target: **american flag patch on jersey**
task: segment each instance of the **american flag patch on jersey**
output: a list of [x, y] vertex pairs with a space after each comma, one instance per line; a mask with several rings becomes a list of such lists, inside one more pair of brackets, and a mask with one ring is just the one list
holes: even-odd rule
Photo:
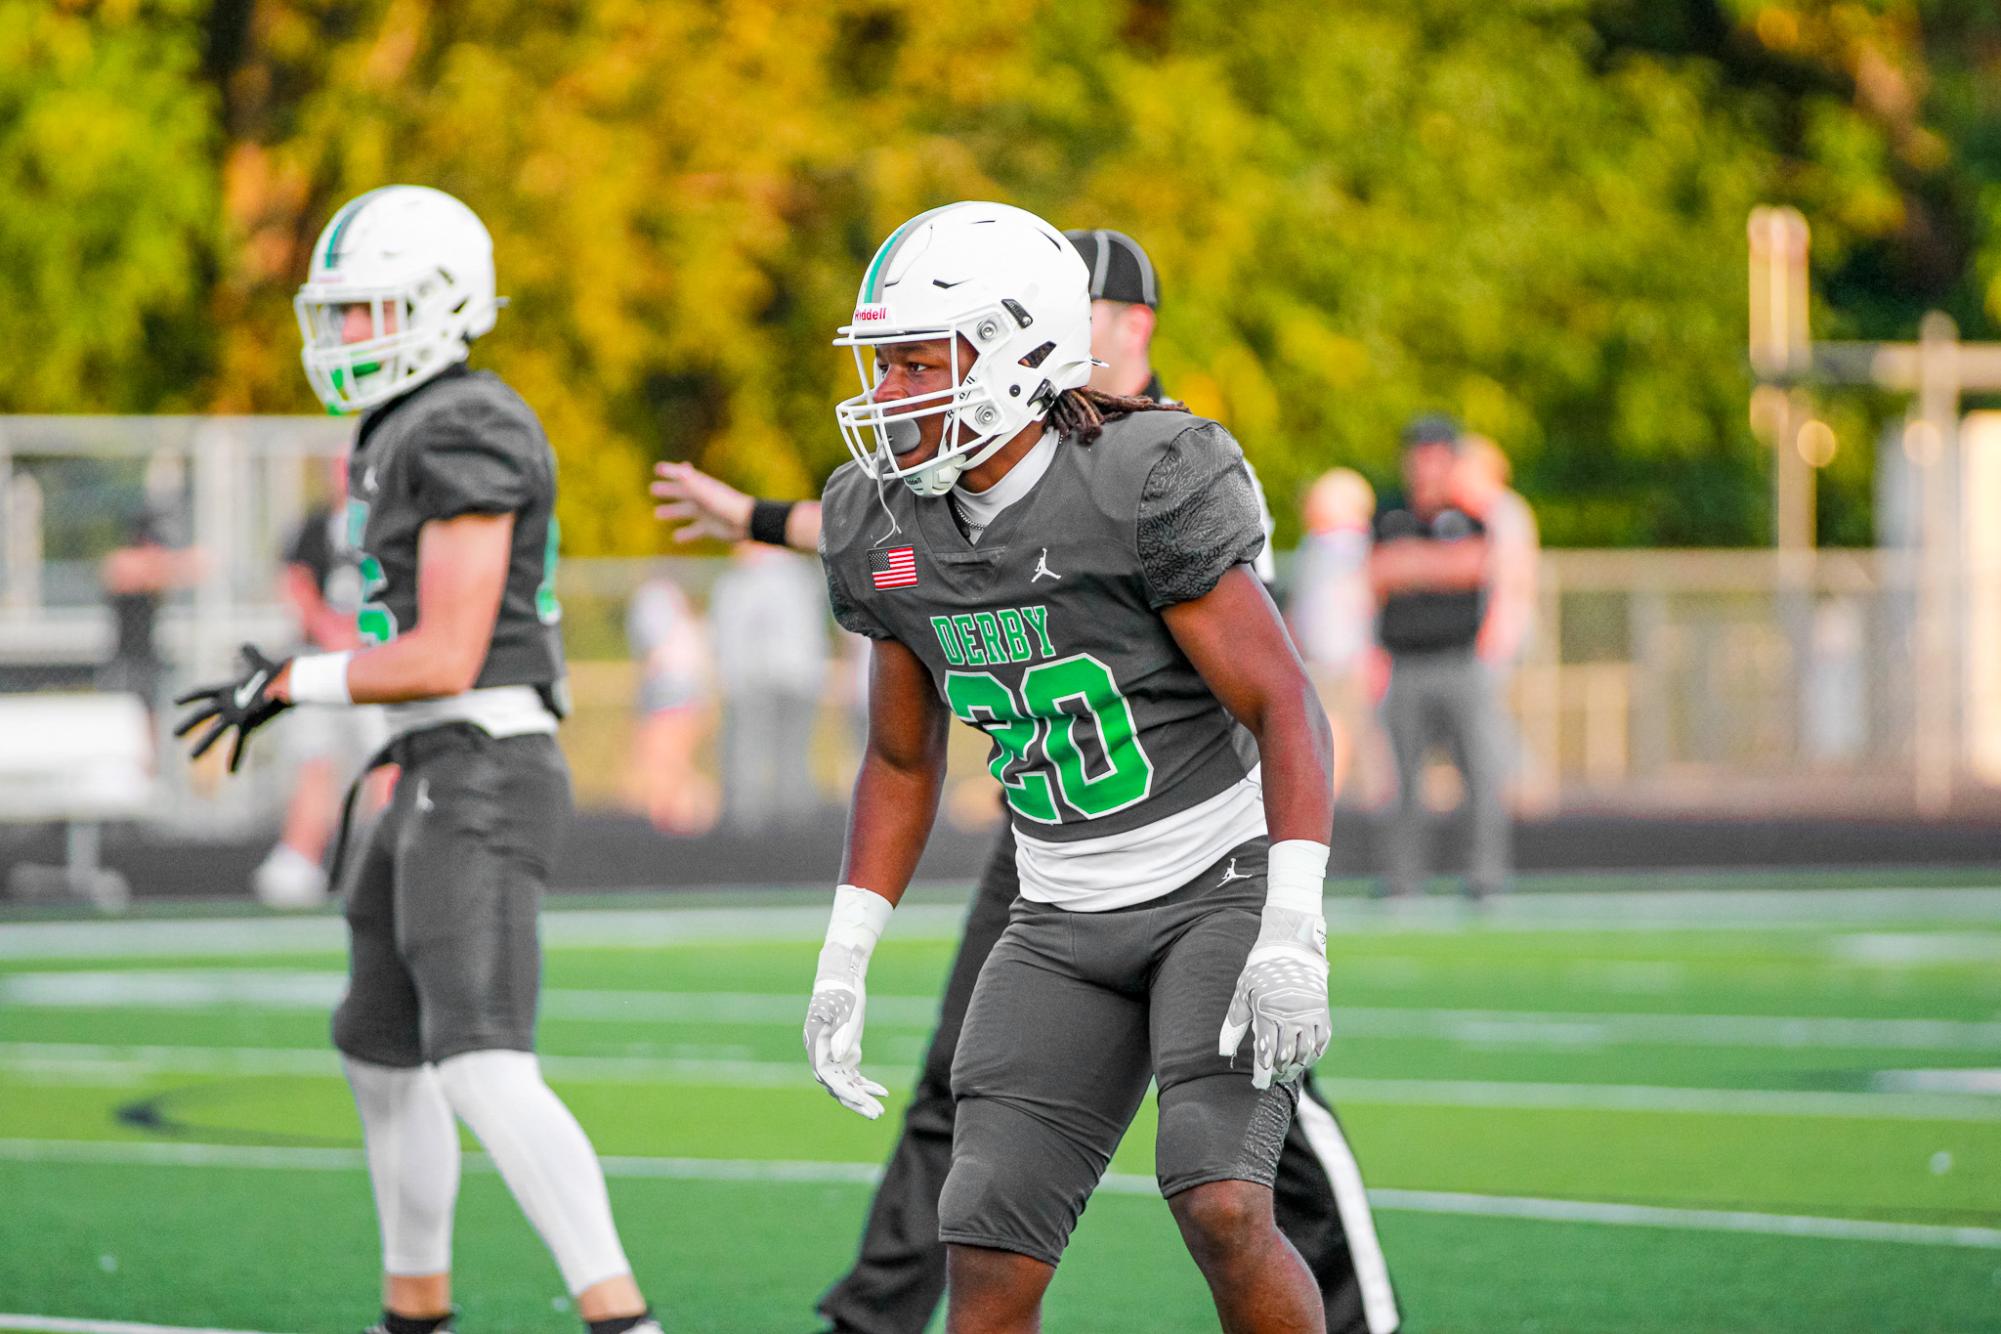
[[869, 551], [869, 563], [873, 586], [879, 590], [914, 586], [918, 583], [913, 547], [904, 547]]

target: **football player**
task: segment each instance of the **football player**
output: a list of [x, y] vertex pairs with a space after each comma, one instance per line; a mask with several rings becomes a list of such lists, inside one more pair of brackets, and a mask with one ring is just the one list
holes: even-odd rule
[[450, 1234], [460, 1169], [456, 1117], [471, 1126], [552, 1254], [590, 1334], [658, 1333], [620, 1245], [598, 1160], [581, 1127], [543, 1080], [533, 1048], [539, 973], [537, 905], [570, 810], [569, 776], [553, 736], [563, 710], [564, 666], [554, 594], [556, 462], [536, 415], [500, 378], [466, 368], [471, 341], [493, 328], [497, 311], [491, 237], [463, 203], [428, 187], [391, 186], [366, 193], [339, 209], [318, 240], [297, 303], [307, 378], [330, 411], [363, 412], [349, 464], [349, 534], [363, 578], [358, 649], [272, 661], [247, 645], [242, 676], [189, 694], [181, 735], [206, 724], [193, 754], [229, 736], [234, 770], [253, 731], [293, 704], [387, 704], [393, 739], [377, 759], [401, 766], [394, 798], [362, 848], [335, 863], [352, 940], [349, 988], [333, 1019], [333, 1036], [359, 1111], [381, 1229], [385, 1334], [430, 1334], [452, 1323]]
[[[945, 1254], [937, 1238], [937, 1201], [950, 1161], [954, 1111], [949, 1077], [961, 1028], [979, 970], [1004, 929], [1019, 886], [1013, 830], [1005, 826], [980, 877], [944, 994], [940, 1018], [868, 1216], [855, 1265], [824, 1293], [818, 1305], [831, 1334], [922, 1334], [945, 1289]], [[1309, 1073], [1301, 1077], [1299, 1106], [1280, 1157], [1274, 1203], [1278, 1225], [1306, 1261], [1320, 1284], [1330, 1334], [1395, 1334], [1401, 1315], [1367, 1199], [1361, 1170], [1335, 1115]], [[1147, 253], [1125, 233], [1089, 228], [1067, 232], [1090, 273], [1094, 390], [1168, 401], [1149, 356], [1160, 300], [1158, 275]], [[803, 551], [817, 549], [821, 515], [818, 501], [780, 502], [752, 498], [685, 463], [662, 463], [654, 487], [660, 517], [681, 523], [675, 540], [755, 538]], [[1253, 568], [1270, 585], [1271, 552], [1261, 551]], [[1267, 538], [1272, 526], [1268, 512], [1261, 517]]]
[[867, 962], [911, 876], [935, 815], [951, 716], [986, 731], [1014, 824], [1021, 892], [975, 986], [951, 1073], [957, 1108], [951, 1169], [939, 1200], [939, 1237], [948, 1245], [948, 1327], [957, 1334], [1038, 1328], [1041, 1300], [1076, 1221], [1151, 1080], [1159, 1086], [1158, 1181], [1229, 1330], [1324, 1330], [1314, 1277], [1274, 1224], [1271, 1185], [1303, 1072], [1329, 1039], [1322, 897], [1332, 812], [1329, 728], [1277, 614], [1250, 566], [1265, 541], [1240, 450], [1222, 427], [1152, 401], [1090, 391], [1090, 276], [1070, 241], [1036, 216], [1002, 205], [969, 202], [927, 212], [896, 229], [870, 262], [841, 344], [853, 348], [863, 388], [835, 412], [855, 460], [835, 472], [823, 494], [821, 548], [836, 619], [873, 640], [868, 740], [856, 782], [843, 870], [809, 1005], [804, 1038], [815, 1076], [848, 1109], [878, 1117], [883, 1089], [860, 1073]]

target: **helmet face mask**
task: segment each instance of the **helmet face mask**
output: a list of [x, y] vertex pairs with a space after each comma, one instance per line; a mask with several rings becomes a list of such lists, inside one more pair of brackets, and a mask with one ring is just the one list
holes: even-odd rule
[[[1059, 393], [1086, 383], [1090, 369], [1088, 273], [1064, 235], [1030, 213], [999, 204], [961, 203], [921, 214], [891, 234], [867, 269], [851, 323], [841, 328], [835, 343], [853, 349], [862, 392], [837, 404], [836, 416], [845, 441], [864, 473], [879, 482], [896, 477], [922, 496], [942, 496], [968, 468], [978, 466], [1031, 423], [1045, 416]], [[896, 345], [945, 340], [950, 379], [940, 390], [888, 399], [877, 398], [887, 369], [878, 350]], [[937, 448], [915, 462], [906, 462], [922, 439], [925, 418], [940, 418]], [[863, 351], [878, 352], [872, 366]]]
[[[357, 411], [397, 392], [394, 385], [421, 383], [428, 354], [436, 351], [412, 317], [412, 301], [400, 290], [364, 295], [356, 290], [348, 301], [295, 299], [295, 307], [303, 337], [302, 361], [317, 396], [333, 411]], [[359, 307], [369, 311], [369, 336], [349, 341], [349, 310]]]
[[[316, 243], [309, 276], [294, 300], [303, 342], [302, 363], [315, 393], [332, 412], [357, 412], [411, 390], [467, 357], [471, 340], [492, 329], [499, 304], [494, 292], [491, 238], [472, 211], [451, 196], [424, 187], [392, 186], [367, 193], [340, 209]], [[349, 312], [356, 307], [368, 310], [368, 337], [349, 340]]]

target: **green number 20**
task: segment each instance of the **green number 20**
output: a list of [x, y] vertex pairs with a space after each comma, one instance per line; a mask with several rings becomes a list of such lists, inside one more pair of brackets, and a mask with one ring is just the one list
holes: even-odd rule
[[[987, 732], [995, 744], [988, 768], [1005, 790], [1009, 804], [1024, 817], [1046, 824], [1061, 820], [1055, 798], [1085, 818], [1097, 818], [1133, 805], [1149, 795], [1154, 769], [1139, 740], [1131, 709], [1106, 665], [1092, 655], [1082, 654], [1032, 667], [1022, 677], [1019, 695], [992, 673], [948, 671], [945, 693], [956, 717]], [[1095, 729], [1103, 763], [1091, 765], [1079, 743], [1080, 727], [1087, 722]], [[1047, 771], [1029, 758], [1038, 742], [1056, 778], [1054, 793]]]

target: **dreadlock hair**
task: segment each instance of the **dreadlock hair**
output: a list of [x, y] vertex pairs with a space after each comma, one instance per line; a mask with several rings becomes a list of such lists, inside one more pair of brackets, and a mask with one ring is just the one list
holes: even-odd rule
[[1086, 387], [1064, 390], [1049, 407], [1048, 420], [1058, 431], [1087, 447], [1097, 440], [1107, 422], [1139, 412], [1150, 411], [1189, 411], [1185, 405], [1138, 396], [1119, 395]]

